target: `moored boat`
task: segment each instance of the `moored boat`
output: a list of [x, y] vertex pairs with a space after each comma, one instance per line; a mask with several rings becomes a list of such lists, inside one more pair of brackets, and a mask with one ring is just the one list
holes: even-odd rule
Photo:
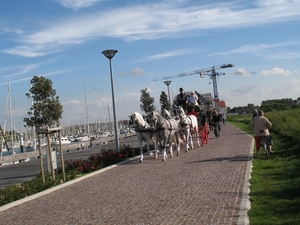
[[[66, 137], [61, 137], [61, 141], [62, 145], [72, 144], [71, 143], [71, 141]], [[55, 145], [59, 145], [60, 144], [59, 139], [60, 138], [55, 138], [55, 139], [51, 141], [51, 144]]]
[[76, 141], [82, 142], [83, 141], [89, 141], [90, 140], [88, 136], [78, 136], [80, 137], [76, 137]]

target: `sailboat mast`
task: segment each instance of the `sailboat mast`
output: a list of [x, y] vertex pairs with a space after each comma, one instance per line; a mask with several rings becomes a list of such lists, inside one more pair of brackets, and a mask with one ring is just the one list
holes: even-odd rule
[[86, 113], [85, 117], [86, 115], [87, 124], [87, 128], [88, 136], [90, 134], [89, 123], [88, 111], [87, 107], [86, 92], [86, 84], [84, 84], [84, 88], [85, 102], [85, 108], [86, 110], [85, 115]]
[[11, 99], [10, 83], [10, 81], [8, 81], [8, 91], [9, 101], [9, 105], [10, 121], [10, 127], [11, 137], [11, 141], [12, 155], [14, 152], [13, 146], [14, 142], [13, 127], [12, 114]]
[[[6, 123], [8, 118], [9, 112], [9, 95], [8, 93], [7, 95], [6, 104], [6, 108], [5, 115], [4, 126], [2, 130], [1, 128], [2, 132], [4, 130], [6, 133]], [[6, 146], [7, 151], [9, 151], [9, 149], [8, 144], [5, 138], [5, 137], [4, 133], [2, 136], [3, 137], [2, 139], [2, 143], [1, 147], [3, 148], [3, 142]], [[1, 148], [1, 152], [2, 154], [2, 150]], [[9, 91], [7, 92], [9, 93]]]

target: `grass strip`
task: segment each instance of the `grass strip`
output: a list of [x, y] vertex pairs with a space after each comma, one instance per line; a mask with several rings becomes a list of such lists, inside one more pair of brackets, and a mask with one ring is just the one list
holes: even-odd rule
[[[251, 208], [248, 213], [251, 225], [300, 225], [300, 173], [299, 144], [289, 137], [285, 137], [272, 132], [273, 143], [272, 148], [274, 153], [270, 155], [269, 161], [261, 147], [259, 157], [253, 159], [253, 168], [250, 190], [250, 194]], [[227, 121], [231, 124], [253, 136], [253, 132], [250, 127], [249, 123], [245, 123], [240, 121]]]

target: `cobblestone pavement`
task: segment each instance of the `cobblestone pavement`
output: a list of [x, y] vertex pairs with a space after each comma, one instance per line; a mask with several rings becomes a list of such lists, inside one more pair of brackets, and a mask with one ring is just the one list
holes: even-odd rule
[[226, 123], [222, 128], [219, 139], [215, 138], [211, 132], [208, 144], [203, 147], [198, 147], [186, 153], [182, 145], [180, 155], [169, 159], [162, 163], [161, 156], [156, 160], [151, 156], [144, 156], [144, 163], [140, 163], [138, 158], [130, 160], [125, 163], [98, 171], [89, 175], [82, 179], [56, 187], [34, 196], [26, 198], [25, 201], [19, 201], [0, 208], [0, 224], [45, 225], [104, 225], [108, 224], [127, 225], [131, 224], [142, 225], [168, 225], [185, 224], [189, 225], [204, 224], [249, 224], [246, 213], [247, 209], [248, 182], [252, 156], [253, 141], [250, 136]]

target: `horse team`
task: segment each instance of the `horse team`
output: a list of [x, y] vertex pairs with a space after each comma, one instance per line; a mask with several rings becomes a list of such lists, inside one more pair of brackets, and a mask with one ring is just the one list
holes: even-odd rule
[[136, 131], [140, 153], [140, 162], [143, 162], [143, 142], [146, 142], [146, 148], [148, 153], [153, 154], [150, 150], [150, 142], [154, 143], [154, 158], [157, 159], [159, 150], [162, 152], [162, 161], [167, 161], [167, 148], [171, 159], [173, 156], [173, 145], [176, 149], [177, 156], [179, 156], [181, 144], [183, 141], [186, 152], [194, 148], [193, 138], [192, 134], [194, 134], [196, 140], [197, 146], [204, 146], [208, 141], [208, 126], [204, 119], [199, 123], [201, 119], [196, 117], [195, 115], [187, 115], [181, 106], [174, 106], [172, 109], [173, 116], [170, 115], [169, 111], [163, 110], [160, 112], [155, 110], [145, 116], [143, 116], [137, 112], [132, 113], [129, 120], [129, 125]]

